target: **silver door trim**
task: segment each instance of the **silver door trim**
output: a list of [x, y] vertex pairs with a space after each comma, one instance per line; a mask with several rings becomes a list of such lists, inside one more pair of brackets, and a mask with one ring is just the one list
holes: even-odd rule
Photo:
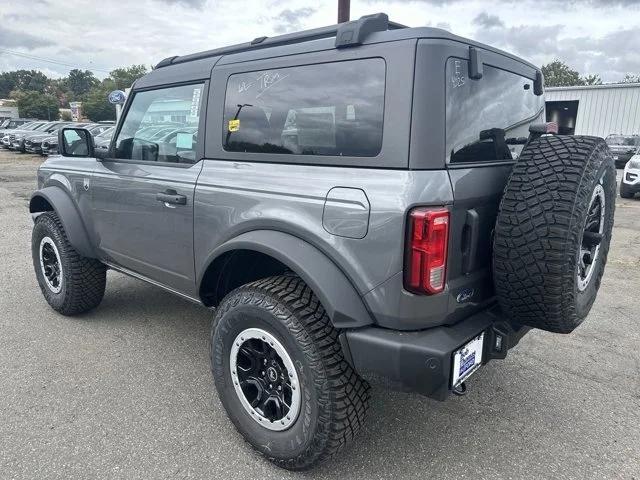
[[161, 288], [177, 295], [199, 305], [204, 306], [204, 304], [198, 299], [185, 294], [180, 292], [157, 281], [151, 279], [143, 275], [131, 270], [121, 266], [110, 263], [111, 262], [101, 261], [110, 268], [124, 274], [141, 280], [153, 285]]

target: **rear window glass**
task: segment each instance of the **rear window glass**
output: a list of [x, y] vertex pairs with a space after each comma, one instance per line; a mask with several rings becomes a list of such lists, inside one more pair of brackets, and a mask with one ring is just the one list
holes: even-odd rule
[[258, 71], [233, 75], [229, 78], [226, 95], [223, 130], [223, 143], [226, 150], [233, 151], [288, 154], [369, 157], [375, 156], [380, 152], [382, 141], [385, 77], [385, 63], [383, 59], [370, 59], [292, 67], [279, 69]]
[[484, 65], [482, 78], [478, 80], [468, 79], [468, 61], [451, 57], [446, 63], [446, 131], [447, 161], [453, 163], [500, 161], [509, 161], [518, 157], [528, 136], [528, 128], [531, 123], [543, 121], [544, 106], [543, 97], [534, 95], [533, 81], [513, 73], [486, 65]]

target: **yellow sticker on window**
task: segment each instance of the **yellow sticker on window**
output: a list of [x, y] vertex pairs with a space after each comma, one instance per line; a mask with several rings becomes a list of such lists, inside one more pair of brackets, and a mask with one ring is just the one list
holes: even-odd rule
[[228, 121], [228, 131], [231, 132], [235, 132], [239, 130], [240, 126], [240, 120], [238, 119], [233, 119]]

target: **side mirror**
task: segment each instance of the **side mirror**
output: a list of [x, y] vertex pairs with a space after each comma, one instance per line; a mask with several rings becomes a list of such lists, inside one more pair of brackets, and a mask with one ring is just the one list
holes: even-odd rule
[[94, 142], [91, 134], [87, 129], [81, 128], [61, 128], [58, 132], [58, 139], [59, 151], [62, 156], [69, 157], [94, 157]]

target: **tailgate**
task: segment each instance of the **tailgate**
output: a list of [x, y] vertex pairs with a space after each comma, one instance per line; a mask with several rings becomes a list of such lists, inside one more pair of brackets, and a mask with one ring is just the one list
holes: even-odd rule
[[451, 311], [458, 310], [462, 304], [472, 307], [478, 307], [493, 299], [494, 293], [491, 275], [492, 237], [501, 196], [513, 164], [509, 163], [495, 166], [450, 169], [449, 173], [453, 191], [454, 203], [451, 209], [450, 237], [447, 273], [450, 294]]
[[450, 236], [447, 279], [450, 292], [450, 309], [459, 315], [494, 300], [494, 292], [491, 272], [492, 254], [492, 237], [501, 197], [513, 166], [526, 143], [530, 124], [542, 122], [544, 118], [544, 98], [536, 93], [534, 82], [531, 78], [489, 64], [489, 57], [485, 55], [485, 62], [482, 75], [474, 80], [466, 76], [469, 69], [468, 61], [449, 57], [446, 63], [446, 77], [448, 81], [446, 89], [446, 163], [451, 181], [454, 201], [451, 210]]

